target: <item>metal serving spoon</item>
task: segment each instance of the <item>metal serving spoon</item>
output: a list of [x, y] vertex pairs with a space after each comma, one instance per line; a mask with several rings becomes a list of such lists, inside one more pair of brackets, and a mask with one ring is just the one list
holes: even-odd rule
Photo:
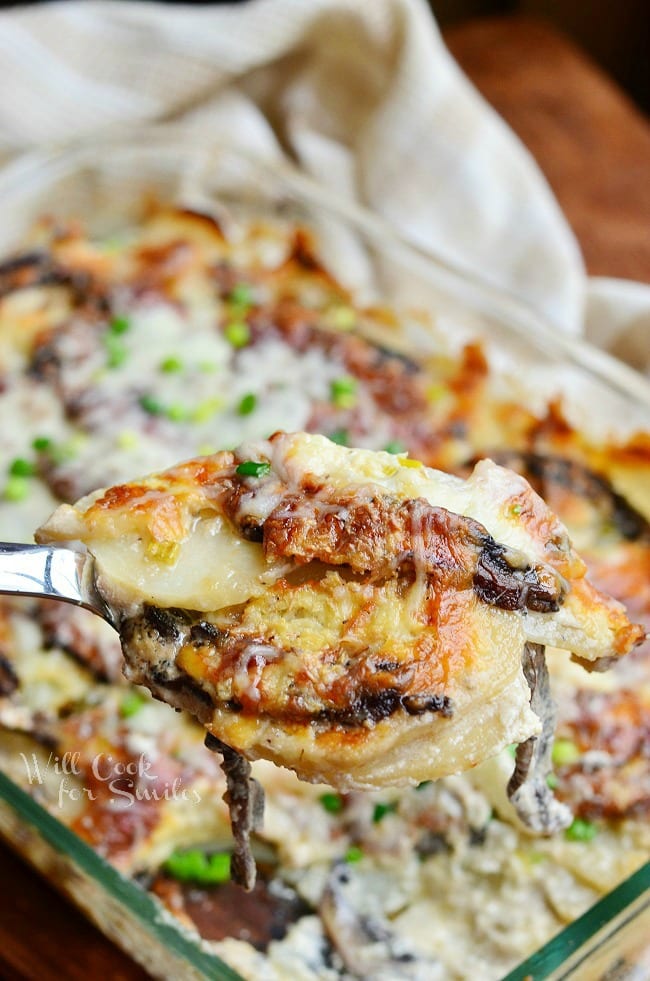
[[55, 599], [82, 607], [100, 616], [117, 630], [116, 618], [97, 590], [95, 578], [95, 564], [93, 556], [89, 553], [61, 547], [4, 543], [0, 543], [0, 594]]
[[[61, 547], [0, 543], [0, 594], [57, 599], [86, 609], [102, 617], [112, 627], [118, 631], [118, 620], [97, 591], [95, 577], [95, 561], [90, 553]], [[241, 885], [248, 891], [255, 887], [256, 865], [250, 842], [250, 834], [260, 825], [264, 803], [263, 791], [257, 780], [252, 777], [250, 763], [209, 731], [204, 739], [207, 748], [222, 755], [222, 764], [231, 800], [237, 801], [231, 815], [235, 843], [231, 869], [233, 881]]]

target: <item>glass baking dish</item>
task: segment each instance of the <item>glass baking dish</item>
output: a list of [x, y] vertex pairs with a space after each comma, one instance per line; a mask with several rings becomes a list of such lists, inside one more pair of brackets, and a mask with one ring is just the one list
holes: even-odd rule
[[[424, 355], [442, 342], [452, 351], [470, 339], [480, 339], [495, 371], [523, 379], [518, 395], [533, 409], [560, 392], [570, 421], [596, 437], [650, 429], [650, 385], [635, 372], [578, 340], [552, 330], [515, 298], [501, 293], [400, 239], [386, 223], [353, 204], [340, 199], [283, 163], [268, 163], [209, 140], [187, 142], [168, 128], [35, 153], [7, 166], [0, 174], [3, 221], [0, 230], [0, 253], [6, 254], [23, 241], [32, 224], [44, 214], [59, 218], [80, 218], [93, 234], [108, 238], [137, 216], [145, 194], [215, 214], [225, 226], [241, 214], [300, 224], [312, 230], [323, 262], [362, 305], [382, 301], [409, 315], [408, 343]], [[236, 974], [175, 921], [149, 894], [122, 876], [4, 774], [0, 772], [0, 833], [74, 902], [110, 937], [158, 978], [236, 978]], [[643, 867], [508, 975], [508, 979], [579, 978], [610, 977], [611, 964], [627, 957], [626, 966], [647, 964], [649, 866]], [[421, 317], [422, 311], [436, 311], [430, 323]], [[631, 973], [615, 976], [641, 978], [649, 974]]]

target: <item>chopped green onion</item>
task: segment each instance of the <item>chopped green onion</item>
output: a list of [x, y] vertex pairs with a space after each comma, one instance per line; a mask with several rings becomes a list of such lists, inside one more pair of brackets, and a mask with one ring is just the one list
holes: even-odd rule
[[125, 362], [128, 356], [128, 351], [124, 344], [120, 338], [111, 333], [106, 333], [103, 338], [105, 347], [107, 352], [107, 366], [110, 368], [118, 368]]
[[250, 329], [247, 323], [240, 321], [234, 321], [227, 324], [224, 330], [224, 335], [227, 341], [235, 348], [241, 348], [247, 345], [250, 340]]
[[401, 441], [397, 440], [392, 440], [384, 447], [384, 451], [394, 455], [406, 452], [407, 448]]
[[178, 558], [180, 551], [180, 543], [172, 541], [161, 541], [153, 540], [146, 546], [146, 556], [159, 564], [174, 565]]
[[50, 456], [54, 463], [59, 464], [65, 463], [75, 459], [81, 449], [87, 441], [88, 437], [83, 433], [76, 433], [66, 441], [57, 445], [53, 445], [49, 451]]
[[188, 421], [190, 415], [188, 408], [179, 403], [173, 403], [167, 407], [164, 411], [165, 416], [170, 420], [176, 422]]
[[336, 444], [346, 446], [349, 444], [349, 436], [347, 430], [337, 430], [329, 434], [329, 439]]
[[546, 783], [549, 789], [553, 790], [557, 788], [559, 782], [556, 773], [549, 773], [546, 778]]
[[9, 476], [20, 477], [33, 477], [36, 473], [36, 467], [32, 462], [22, 458], [15, 458], [10, 465], [8, 469]]
[[357, 399], [357, 380], [347, 375], [331, 381], [330, 389], [331, 401], [337, 408], [346, 409], [352, 408], [356, 405]]
[[257, 404], [257, 399], [256, 395], [252, 393], [248, 393], [240, 400], [237, 411], [240, 415], [244, 416], [249, 415], [255, 411]]
[[18, 502], [23, 500], [29, 495], [29, 482], [25, 477], [13, 476], [7, 480], [3, 493], [5, 500], [13, 502]]
[[130, 320], [125, 316], [115, 316], [111, 321], [109, 325], [110, 332], [115, 335], [120, 335], [129, 331], [131, 325]]
[[270, 463], [266, 462], [249, 461], [245, 461], [237, 466], [236, 471], [237, 474], [243, 476], [249, 476], [258, 478], [264, 476], [270, 473], [271, 467]]
[[328, 813], [337, 814], [341, 812], [344, 806], [342, 798], [338, 793], [326, 792], [320, 796], [319, 800], [323, 807]]
[[231, 303], [240, 307], [250, 307], [253, 303], [253, 295], [251, 287], [249, 284], [242, 282], [237, 284], [236, 284], [230, 292], [228, 298]]
[[555, 766], [559, 766], [570, 765], [578, 761], [582, 753], [576, 743], [569, 739], [560, 738], [555, 740], [552, 751], [552, 760]]
[[218, 451], [214, 444], [208, 443], [202, 443], [197, 448], [198, 455], [207, 456], [213, 455]]
[[213, 397], [202, 402], [196, 407], [192, 413], [192, 420], [199, 423], [208, 421], [222, 408], [224, 404], [222, 399], [218, 397]]
[[588, 842], [594, 839], [598, 832], [597, 827], [591, 822], [587, 820], [579, 818], [575, 818], [572, 823], [565, 831], [565, 838], [570, 841], [579, 842]]
[[136, 448], [139, 442], [139, 438], [136, 432], [129, 430], [124, 430], [118, 434], [116, 441], [119, 448], [126, 450]]
[[208, 855], [198, 849], [193, 849], [186, 851], [174, 851], [163, 864], [163, 869], [171, 876], [183, 882], [194, 882], [202, 884], [214, 884], [227, 882], [230, 878], [230, 853], [215, 853]]
[[149, 394], [145, 394], [140, 397], [139, 404], [144, 411], [151, 415], [161, 415], [164, 411], [163, 405], [153, 396]]
[[518, 504], [513, 504], [510, 509], [510, 513], [517, 516], [521, 514], [522, 512], [522, 505]]
[[414, 788], [418, 791], [419, 791], [425, 788], [431, 784], [433, 782], [430, 780], [424, 780], [417, 784], [416, 788]]
[[177, 373], [183, 371], [183, 363], [180, 358], [171, 356], [164, 359], [160, 364], [160, 370], [165, 373]]
[[380, 823], [387, 814], [395, 812], [397, 808], [397, 803], [393, 802], [389, 803], [385, 802], [380, 802], [375, 805], [373, 812], [372, 819], [373, 823]]
[[33, 438], [35, 439], [32, 442], [32, 447], [35, 451], [40, 452], [44, 452], [48, 450], [52, 445], [52, 441], [50, 437], [42, 436]]
[[511, 744], [506, 747], [506, 750], [510, 756], [514, 759], [516, 757], [517, 747], [518, 749], [518, 744], [514, 743], [516, 744]]
[[216, 362], [207, 360], [202, 360], [198, 365], [199, 370], [204, 373], [211, 373], [215, 372], [218, 368], [218, 364]]
[[327, 312], [326, 317], [329, 324], [336, 329], [344, 331], [352, 329], [355, 325], [357, 320], [357, 315], [354, 309], [350, 306], [341, 305], [330, 308]]
[[118, 236], [113, 236], [106, 239], [102, 242], [98, 244], [101, 249], [109, 253], [113, 253], [121, 250], [125, 241]]
[[363, 857], [363, 850], [358, 846], [351, 846], [346, 852], [344, 858], [347, 863], [356, 863], [360, 861]]
[[531, 865], [536, 865], [548, 860], [548, 857], [545, 853], [533, 850], [522, 853], [522, 858], [526, 861]]
[[147, 700], [141, 693], [136, 690], [129, 691], [121, 702], [119, 708], [119, 712], [122, 718], [130, 718], [136, 714], [146, 704]]

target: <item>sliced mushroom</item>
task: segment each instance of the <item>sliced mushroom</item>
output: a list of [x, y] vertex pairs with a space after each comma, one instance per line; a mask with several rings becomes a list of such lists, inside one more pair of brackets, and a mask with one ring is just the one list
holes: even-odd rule
[[0, 649], [0, 696], [9, 696], [19, 687], [19, 678], [12, 663]]
[[396, 935], [385, 918], [377, 911], [368, 912], [360, 908], [359, 896], [365, 891], [356, 887], [350, 867], [339, 862], [332, 869], [323, 894], [319, 911], [327, 933], [348, 971], [363, 981], [394, 981], [398, 978], [413, 981], [438, 981], [443, 975], [442, 965], [437, 961], [415, 950], [407, 940]]
[[624, 541], [650, 540], [650, 526], [644, 516], [616, 491], [609, 479], [577, 461], [551, 454], [510, 450], [497, 450], [488, 454], [494, 461], [521, 474], [569, 527], [572, 536], [580, 530], [581, 536], [590, 535], [581, 547], [590, 544], [597, 545], [604, 532], [615, 533]]
[[223, 758], [222, 766], [227, 782], [227, 791], [223, 798], [229, 807], [232, 830], [234, 838], [234, 850], [231, 861], [231, 876], [234, 882], [241, 886], [247, 891], [251, 891], [255, 885], [256, 877], [256, 863], [252, 852], [250, 838], [251, 833], [261, 827], [264, 810], [264, 793], [260, 783], [251, 776], [251, 766], [244, 757], [209, 733], [205, 740], [206, 747], [221, 754]]
[[547, 779], [552, 770], [551, 755], [555, 729], [555, 709], [552, 699], [545, 657], [545, 650], [542, 645], [525, 643], [523, 658], [523, 671], [531, 691], [531, 708], [543, 723], [540, 736], [532, 737], [517, 747], [514, 771], [507, 787], [508, 796], [522, 822], [534, 833], [550, 835], [566, 827], [572, 822], [571, 810], [557, 800], [548, 785]]

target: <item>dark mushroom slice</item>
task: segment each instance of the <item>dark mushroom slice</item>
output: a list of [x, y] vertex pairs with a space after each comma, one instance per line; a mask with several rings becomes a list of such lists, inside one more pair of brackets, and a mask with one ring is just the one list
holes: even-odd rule
[[443, 977], [443, 967], [439, 962], [417, 951], [407, 940], [396, 935], [386, 918], [376, 911], [369, 912], [362, 908], [365, 904], [359, 899], [362, 891], [354, 881], [354, 873], [345, 863], [336, 863], [331, 871], [321, 901], [319, 912], [328, 936], [342, 960], [345, 967], [354, 977], [371, 981], [394, 981], [398, 978], [413, 981], [437, 981]]
[[609, 480], [583, 464], [557, 455], [510, 450], [495, 450], [487, 455], [496, 462], [517, 472], [526, 478], [534, 489], [570, 527], [590, 528], [596, 545], [604, 532], [615, 533], [624, 541], [650, 541], [650, 523], [622, 495], [617, 492]]
[[19, 678], [12, 663], [0, 649], [0, 696], [4, 697], [12, 695], [19, 685]]
[[523, 655], [523, 671], [531, 691], [531, 707], [542, 723], [542, 731], [539, 736], [532, 737], [517, 747], [515, 759], [515, 769], [507, 787], [508, 796], [522, 822], [532, 831], [539, 834], [550, 835], [568, 826], [572, 819], [571, 810], [557, 800], [548, 785], [547, 779], [552, 771], [551, 755], [555, 731], [556, 715], [551, 695], [544, 646], [526, 642]]
[[264, 811], [264, 792], [259, 782], [252, 777], [250, 764], [243, 756], [222, 742], [209, 732], [205, 739], [206, 747], [221, 754], [223, 759], [222, 766], [227, 782], [227, 790], [223, 800], [228, 804], [234, 841], [234, 850], [231, 860], [231, 874], [233, 881], [249, 892], [254, 888], [256, 879], [256, 863], [252, 852], [250, 835], [261, 827]]

